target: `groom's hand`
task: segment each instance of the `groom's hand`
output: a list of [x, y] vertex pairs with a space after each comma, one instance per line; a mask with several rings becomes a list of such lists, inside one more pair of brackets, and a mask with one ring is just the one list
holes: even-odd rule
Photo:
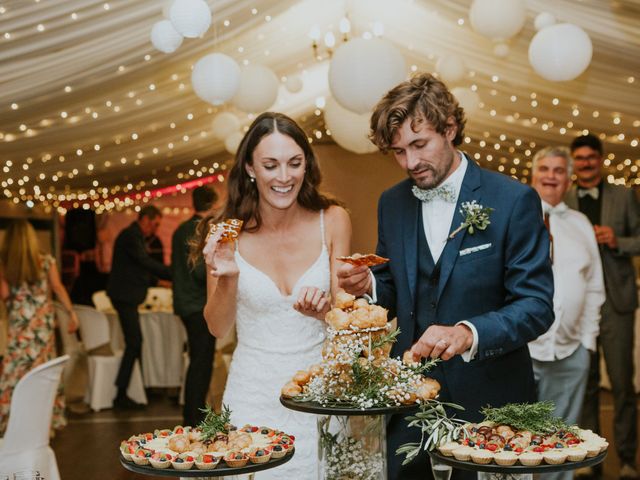
[[433, 358], [440, 358], [443, 360], [448, 360], [455, 356], [466, 352], [473, 345], [473, 332], [466, 326], [462, 324], [451, 327], [447, 326], [433, 325], [428, 328], [410, 350], [415, 361], [428, 357]]
[[357, 297], [361, 297], [365, 294], [371, 295], [371, 290], [372, 284], [370, 268], [366, 266], [356, 266], [346, 263], [342, 263], [338, 268], [336, 273], [338, 278], [338, 286], [343, 289], [348, 293]]

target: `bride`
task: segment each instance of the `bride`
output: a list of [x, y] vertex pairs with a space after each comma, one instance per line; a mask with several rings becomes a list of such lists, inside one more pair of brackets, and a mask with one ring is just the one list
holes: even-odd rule
[[320, 361], [325, 329], [324, 317], [330, 308], [330, 293], [337, 290], [336, 257], [350, 253], [351, 223], [348, 214], [338, 203], [317, 191], [321, 178], [317, 161], [304, 132], [293, 120], [279, 113], [262, 113], [250, 126], [240, 145], [228, 180], [228, 200], [220, 219], [235, 218], [245, 221], [237, 243], [219, 243], [219, 235], [211, 235], [203, 250], [208, 269], [207, 298], [204, 315], [211, 333], [218, 338], [225, 336], [235, 323], [237, 330], [238, 343], [233, 356], [222, 402], [232, 409], [232, 421], [239, 426], [248, 423], [274, 427], [296, 436], [296, 454], [290, 462], [276, 469], [259, 474], [260, 479], [277, 478], [316, 479], [318, 475], [317, 434], [314, 416], [287, 410], [279, 404], [280, 389], [297, 371]]

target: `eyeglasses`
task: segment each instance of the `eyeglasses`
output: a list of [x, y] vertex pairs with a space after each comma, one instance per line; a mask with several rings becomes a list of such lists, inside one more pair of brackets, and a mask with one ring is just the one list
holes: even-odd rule
[[589, 162], [598, 160], [600, 157], [600, 155], [595, 153], [585, 156], [576, 156], [574, 157], [574, 161], [580, 161]]

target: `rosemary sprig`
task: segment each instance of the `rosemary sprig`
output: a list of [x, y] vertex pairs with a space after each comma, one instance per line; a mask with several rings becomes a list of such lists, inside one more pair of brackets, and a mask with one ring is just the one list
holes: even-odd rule
[[200, 427], [202, 439], [205, 440], [212, 438], [219, 433], [228, 433], [228, 427], [230, 423], [231, 411], [228, 406], [222, 404], [222, 410], [220, 414], [216, 413], [214, 409], [208, 404], [201, 411], [206, 414], [205, 418], [198, 426], [199, 429]]
[[400, 329], [396, 329], [380, 337], [372, 342], [371, 349], [372, 351], [383, 346], [388, 343], [395, 343], [397, 337], [400, 333]]
[[560, 430], [566, 430], [571, 428], [565, 422], [562, 418], [553, 415], [555, 403], [548, 401], [529, 404], [508, 404], [499, 408], [484, 407], [481, 411], [486, 420], [494, 422], [498, 424], [508, 425], [519, 430], [526, 430], [536, 434], [542, 434], [551, 433]]

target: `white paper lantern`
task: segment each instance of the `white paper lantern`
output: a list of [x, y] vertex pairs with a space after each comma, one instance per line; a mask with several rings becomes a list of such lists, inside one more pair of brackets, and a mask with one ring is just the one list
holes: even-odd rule
[[435, 67], [437, 72], [442, 80], [446, 83], [454, 83], [463, 79], [466, 73], [466, 68], [464, 62], [457, 55], [446, 55], [439, 58]]
[[341, 106], [334, 98], [330, 97], [326, 102], [324, 113], [324, 117], [325, 123], [331, 132], [332, 138], [338, 145], [347, 150], [358, 154], [362, 154], [375, 152], [377, 148], [368, 138], [371, 113], [359, 114], [350, 111]]
[[474, 0], [470, 9], [470, 21], [473, 29], [478, 33], [488, 38], [495, 40], [504, 40], [510, 38], [518, 33], [524, 25], [526, 18], [526, 13], [524, 0]]
[[406, 68], [403, 56], [390, 42], [377, 38], [368, 40], [356, 38], [340, 46], [335, 52], [330, 63], [329, 74], [329, 84], [332, 95], [342, 106], [356, 113], [368, 113], [389, 89], [406, 79]]
[[211, 23], [211, 11], [207, 3], [203, 0], [174, 0], [169, 10], [169, 18], [178, 32], [185, 37], [190, 38], [195, 38], [203, 36], [208, 29]]
[[548, 12], [542, 12], [537, 15], [534, 22], [534, 26], [537, 32], [541, 30], [556, 23], [556, 19], [554, 15]]
[[473, 114], [478, 108], [480, 103], [480, 98], [478, 94], [474, 91], [468, 88], [456, 87], [451, 90], [451, 92], [455, 97], [460, 105], [464, 110], [467, 115]]
[[225, 139], [224, 143], [226, 151], [231, 154], [235, 155], [242, 140], [244, 135], [240, 132], [234, 132]]
[[564, 23], [549, 26], [536, 33], [529, 46], [529, 61], [534, 70], [542, 77], [551, 81], [569, 81], [574, 79], [584, 72], [591, 62], [593, 48], [590, 38], [583, 29], [573, 24]]
[[165, 53], [172, 53], [180, 46], [183, 40], [182, 35], [177, 31], [169, 20], [161, 20], [153, 25], [150, 36], [151, 41], [154, 47], [158, 50]]
[[240, 76], [240, 68], [236, 62], [232, 58], [220, 53], [215, 53], [204, 56], [196, 62], [191, 77], [193, 89], [198, 97], [214, 105], [219, 105], [232, 98], [237, 91], [239, 86]]
[[212, 120], [212, 133], [214, 137], [220, 140], [224, 140], [232, 134], [238, 131], [240, 127], [240, 123], [237, 117], [233, 114], [229, 112], [221, 112]]
[[291, 93], [297, 93], [301, 91], [303, 87], [303, 82], [299, 75], [293, 75], [287, 77], [285, 84], [285, 88]]
[[171, 7], [173, 4], [174, 0], [167, 0], [163, 3], [162, 10], [162, 14], [165, 19], [170, 19], [170, 11]]
[[268, 110], [275, 102], [277, 98], [279, 85], [278, 79], [273, 71], [266, 67], [261, 65], [250, 65], [243, 68], [240, 75], [239, 87], [232, 101], [235, 106], [246, 112], [262, 112]]

